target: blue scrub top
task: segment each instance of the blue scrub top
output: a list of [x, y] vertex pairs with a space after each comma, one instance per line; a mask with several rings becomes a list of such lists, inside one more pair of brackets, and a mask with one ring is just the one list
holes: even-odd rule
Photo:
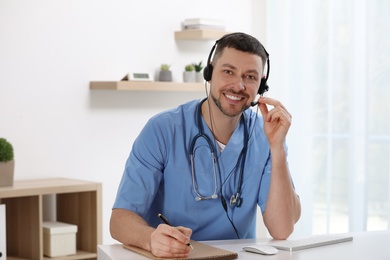
[[[237, 235], [227, 217], [220, 198], [196, 201], [192, 178], [190, 155], [190, 145], [193, 139], [199, 132], [197, 121], [197, 107], [200, 100], [194, 100], [171, 110], [160, 113], [149, 120], [134, 143], [123, 174], [113, 208], [120, 208], [134, 211], [146, 220], [150, 226], [156, 227], [163, 222], [157, 217], [160, 212], [175, 226], [184, 226], [193, 229], [192, 240], [209, 240], [236, 239]], [[231, 207], [229, 203], [231, 196], [236, 193], [241, 164], [239, 159], [243, 146], [244, 128], [241, 120], [222, 153], [217, 148], [215, 151], [220, 169], [221, 179], [217, 170], [218, 195], [222, 193], [228, 205], [228, 214], [238, 231], [240, 238], [254, 238], [256, 233], [256, 222], [257, 204], [264, 214], [270, 185], [271, 158], [269, 144], [263, 129], [263, 122], [262, 117], [248, 108], [244, 113], [249, 135], [246, 160], [241, 193], [242, 203], [241, 207]], [[205, 197], [213, 194], [215, 188], [214, 173], [209, 146], [203, 137], [196, 141], [194, 150], [195, 172], [195, 180], [198, 192]], [[213, 135], [202, 117], [203, 128], [206, 135], [213, 141]]]

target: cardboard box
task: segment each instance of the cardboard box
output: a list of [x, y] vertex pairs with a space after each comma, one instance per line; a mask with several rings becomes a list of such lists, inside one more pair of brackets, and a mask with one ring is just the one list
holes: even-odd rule
[[43, 222], [43, 229], [44, 251], [44, 256], [55, 257], [76, 254], [76, 240], [77, 226], [75, 225], [59, 222]]

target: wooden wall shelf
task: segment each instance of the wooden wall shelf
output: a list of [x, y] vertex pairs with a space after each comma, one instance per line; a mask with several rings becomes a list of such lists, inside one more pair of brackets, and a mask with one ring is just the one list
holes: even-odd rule
[[178, 40], [215, 40], [220, 38], [226, 34], [228, 33], [228, 32], [220, 30], [199, 30], [193, 29], [195, 30], [188, 30], [176, 31], [175, 34], [175, 39]]
[[139, 91], [166, 91], [189, 92], [193, 92], [204, 91], [204, 83], [191, 83], [169, 82], [148, 82], [138, 81], [140, 82], [132, 81], [94, 81], [90, 83], [90, 89], [101, 90], [116, 90]]
[[[189, 92], [195, 92], [204, 91], [204, 83], [192, 83], [170, 82], [154, 82], [132, 81], [123, 80], [119, 81], [90, 81], [90, 90], [116, 90], [139, 91], [166, 91]], [[195, 30], [184, 30], [175, 32], [175, 40], [215, 40], [220, 38], [229, 32], [218, 30]]]
[[[188, 92], [195, 92], [204, 91], [204, 83], [192, 83], [170, 82], [154, 82], [132, 81], [123, 80], [119, 81], [90, 81], [90, 90], [116, 90], [139, 91], [165, 91]], [[220, 38], [229, 32], [219, 30], [192, 30], [175, 31], [175, 40], [215, 40]]]
[[51, 179], [39, 179], [19, 181], [15, 180], [13, 186], [0, 188], [0, 203], [6, 205], [6, 227], [7, 259], [31, 259], [35, 260], [54, 259], [43, 256], [43, 196], [48, 195], [56, 195], [56, 209], [57, 221], [73, 224], [78, 226], [78, 230], [76, 235], [77, 251], [75, 255], [54, 258], [58, 260], [97, 259], [97, 245], [102, 243], [102, 211], [101, 184], [99, 183], [69, 179], [61, 178], [55, 178]]

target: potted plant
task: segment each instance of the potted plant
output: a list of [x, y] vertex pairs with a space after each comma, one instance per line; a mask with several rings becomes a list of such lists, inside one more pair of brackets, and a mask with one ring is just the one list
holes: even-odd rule
[[159, 81], [164, 81], [171, 82], [172, 80], [172, 72], [170, 70], [170, 65], [166, 64], [163, 64], [160, 66]]
[[4, 138], [0, 138], [0, 187], [8, 186], [12, 186], [13, 185], [14, 175], [14, 157], [13, 146]]
[[185, 71], [183, 73], [183, 81], [186, 82], [195, 82], [195, 70], [194, 65], [190, 64], [189, 64], [185, 66]]
[[200, 63], [193, 63], [192, 65], [194, 66], [195, 72], [195, 81], [198, 82], [203, 82], [203, 75], [202, 70], [203, 68], [202, 61], [198, 62]]

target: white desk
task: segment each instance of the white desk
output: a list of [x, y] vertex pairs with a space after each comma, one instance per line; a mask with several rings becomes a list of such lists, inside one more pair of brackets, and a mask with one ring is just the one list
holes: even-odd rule
[[[350, 233], [353, 237], [353, 241], [336, 244], [291, 252], [284, 251], [280, 250], [276, 255], [267, 256], [246, 252], [242, 250], [243, 246], [257, 242], [263, 242], [270, 239], [262, 239], [230, 240], [208, 241], [204, 243], [224, 249], [237, 252], [240, 260], [266, 259], [269, 260], [320, 260], [324, 259], [329, 260], [343, 260], [347, 259], [360, 260], [390, 260], [390, 231], [376, 231], [374, 232]], [[98, 245], [98, 260], [146, 260], [147, 258], [125, 249], [118, 243], [113, 245]]]

